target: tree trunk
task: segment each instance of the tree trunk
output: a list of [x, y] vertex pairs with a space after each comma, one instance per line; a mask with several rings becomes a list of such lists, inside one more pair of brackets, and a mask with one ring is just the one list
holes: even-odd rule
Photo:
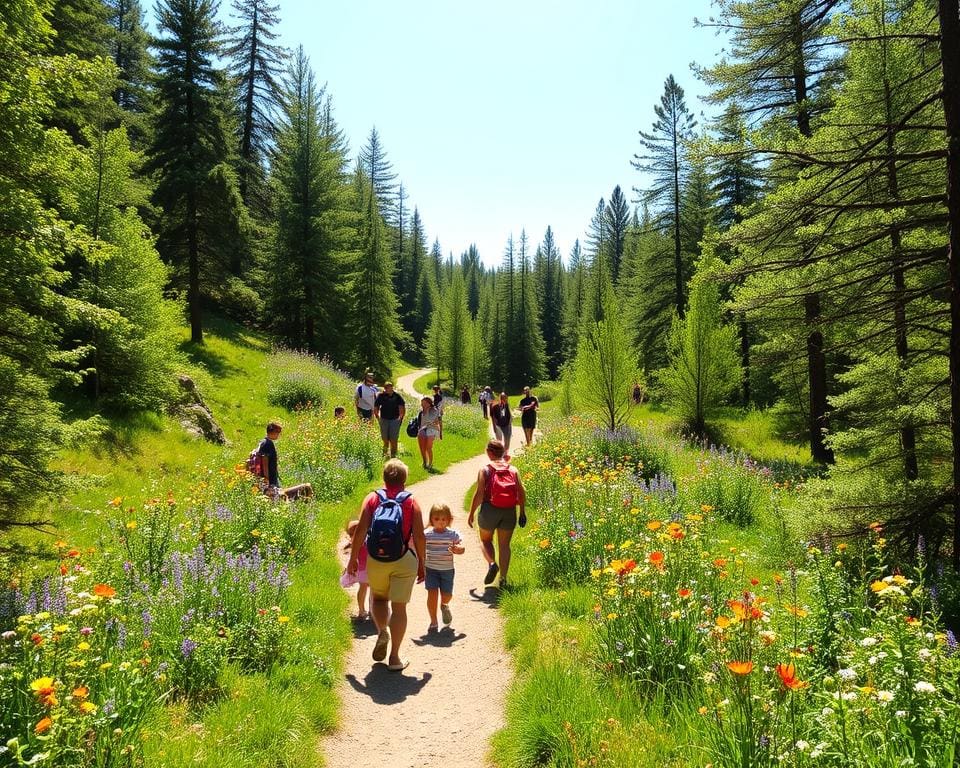
[[751, 397], [750, 368], [750, 352], [749, 329], [745, 314], [741, 314], [740, 322], [741, 362], [743, 372], [742, 389], [742, 401], [744, 406], [749, 406]]
[[960, 572], [960, 265], [958, 261], [960, 257], [960, 7], [957, 0], [938, 0], [943, 78], [942, 100], [945, 114], [947, 145], [947, 204], [949, 229], [948, 272], [950, 305], [949, 368], [950, 372], [952, 461], [952, 487], [951, 491], [954, 525], [952, 562], [955, 571]]

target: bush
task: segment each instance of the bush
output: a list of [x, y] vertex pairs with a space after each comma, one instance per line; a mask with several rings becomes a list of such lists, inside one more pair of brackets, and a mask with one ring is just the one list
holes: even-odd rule
[[354, 389], [352, 380], [327, 361], [310, 354], [286, 350], [281, 350], [272, 355], [269, 363], [268, 400], [271, 404], [292, 410], [306, 408], [319, 408], [332, 399], [339, 403], [351, 402]]
[[[470, 438], [485, 435], [487, 423], [478, 407], [473, 405], [465, 405], [445, 397], [443, 411], [443, 426], [444, 432]], [[410, 412], [412, 416], [419, 412], [419, 407], [414, 411]]]

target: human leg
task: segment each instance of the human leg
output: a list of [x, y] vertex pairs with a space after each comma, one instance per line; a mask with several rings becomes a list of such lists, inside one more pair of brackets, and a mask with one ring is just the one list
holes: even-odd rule
[[434, 588], [432, 589], [427, 589], [427, 602], [428, 612], [430, 619], [430, 627], [435, 629], [438, 623], [437, 613], [439, 597], [439, 588]]
[[391, 647], [388, 663], [391, 667], [402, 663], [399, 652], [400, 648], [407, 626], [407, 603], [395, 602], [391, 604], [391, 614], [389, 623]]
[[505, 452], [509, 451], [512, 434], [512, 425], [508, 425], [501, 428], [501, 439], [504, 444]]
[[418, 446], [420, 453], [423, 465], [425, 468], [427, 465], [426, 444], [428, 439], [423, 430], [418, 433]]
[[499, 528], [497, 532], [499, 555], [499, 565], [501, 581], [506, 580], [511, 558], [511, 541], [513, 533], [513, 529], [505, 529]]
[[365, 583], [360, 583], [358, 589], [357, 595], [358, 611], [358, 618], [365, 618], [368, 614], [367, 600], [368, 594], [368, 585]]
[[425, 458], [427, 467], [429, 468], [433, 466], [433, 446], [435, 438], [432, 436], [427, 436], [425, 439]]
[[528, 447], [532, 445], [534, 428], [530, 427], [524, 427], [523, 431], [524, 431], [526, 446]]

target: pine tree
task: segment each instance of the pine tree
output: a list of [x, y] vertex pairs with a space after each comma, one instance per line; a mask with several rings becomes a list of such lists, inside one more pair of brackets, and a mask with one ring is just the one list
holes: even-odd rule
[[564, 340], [564, 358], [568, 360], [572, 358], [576, 351], [581, 321], [586, 316], [588, 281], [588, 275], [586, 261], [578, 238], [572, 247], [569, 260], [569, 266], [566, 275], [564, 324], [563, 336]]
[[469, 364], [471, 333], [471, 321], [467, 304], [467, 296], [462, 271], [456, 270], [444, 296], [446, 345], [446, 368], [449, 372], [454, 390], [458, 391], [461, 385], [469, 375]]
[[515, 314], [511, 319], [509, 343], [512, 350], [511, 370], [507, 379], [509, 383], [516, 385], [534, 385], [542, 379], [544, 372], [543, 353], [544, 343], [540, 330], [539, 310], [537, 305], [535, 281], [532, 269], [527, 236], [525, 230], [521, 232], [518, 264], [519, 268], [515, 286], [517, 293], [514, 304]]
[[138, 146], [145, 144], [147, 128], [146, 119], [151, 109], [150, 96], [150, 71], [154, 61], [149, 50], [149, 37], [144, 24], [144, 12], [139, 0], [106, 0], [110, 30], [108, 49], [112, 60], [117, 69], [119, 81], [113, 93], [114, 101], [126, 115], [132, 138]]
[[554, 239], [552, 230], [548, 225], [543, 242], [537, 251], [534, 266], [537, 302], [540, 309], [540, 329], [544, 344], [544, 361], [547, 375], [551, 380], [555, 380], [565, 359], [563, 331], [564, 319], [563, 264]]
[[356, 216], [350, 211], [345, 173], [347, 162], [345, 141], [332, 116], [328, 97], [325, 103], [323, 89], [317, 87], [308, 59], [300, 46], [292, 59], [283, 89], [275, 148], [271, 162], [274, 206], [277, 216], [272, 258], [268, 266], [268, 313], [273, 327], [288, 344], [344, 361], [342, 322], [347, 310], [342, 284], [329, 278], [343, 272], [348, 260], [349, 239], [356, 225]]
[[162, 255], [177, 268], [177, 280], [182, 282], [185, 269], [192, 342], [203, 343], [202, 296], [205, 285], [216, 286], [226, 264], [225, 250], [237, 248], [224, 240], [226, 227], [240, 231], [244, 212], [238, 208], [233, 177], [227, 165], [229, 157], [229, 131], [224, 100], [224, 75], [213, 64], [221, 54], [220, 27], [216, 20], [217, 4], [214, 0], [160, 0], [157, 7], [160, 36], [156, 41], [158, 74], [158, 111], [148, 168], [158, 176], [154, 200], [163, 210], [159, 243]]
[[674, 306], [679, 316], [683, 316], [685, 301], [684, 293], [686, 278], [682, 247], [683, 214], [681, 192], [688, 169], [686, 145], [697, 123], [685, 104], [684, 91], [669, 74], [659, 104], [653, 108], [657, 117], [650, 133], [639, 132], [643, 154], [635, 154], [631, 163], [635, 169], [651, 175], [651, 186], [645, 190], [634, 188], [643, 204], [655, 208], [653, 224], [658, 230], [671, 233], [673, 240], [673, 266]]
[[373, 187], [369, 180], [363, 179], [364, 204], [359, 257], [350, 284], [350, 303], [352, 314], [353, 369], [360, 370], [390, 371], [396, 356], [396, 345], [403, 335], [397, 316], [397, 300], [393, 290], [393, 262], [385, 236], [384, 226]]
[[392, 170], [392, 165], [388, 159], [377, 129], [373, 126], [366, 143], [361, 149], [358, 158], [358, 162], [374, 191], [380, 213], [387, 224], [392, 226], [395, 222], [397, 188], [395, 182], [398, 175]]
[[232, 0], [233, 17], [239, 22], [231, 31], [225, 53], [230, 60], [230, 70], [236, 87], [237, 111], [239, 116], [238, 165], [239, 189], [245, 204], [262, 210], [265, 202], [265, 162], [272, 136], [276, 128], [274, 117], [280, 98], [280, 79], [286, 55], [286, 49], [274, 42], [279, 35], [274, 29], [279, 23], [279, 4], [271, 5], [268, 0]]
[[587, 241], [587, 251], [589, 258], [588, 278], [587, 283], [585, 313], [582, 317], [589, 317], [596, 321], [602, 320], [604, 307], [603, 292], [611, 285], [610, 258], [610, 241], [606, 218], [606, 205], [603, 197], [599, 201], [589, 227]]
[[626, 199], [619, 185], [616, 185], [612, 193], [609, 202], [604, 211], [604, 222], [609, 244], [610, 270], [610, 278], [614, 284], [618, 283], [622, 268], [626, 243], [626, 236], [630, 218], [630, 210]]

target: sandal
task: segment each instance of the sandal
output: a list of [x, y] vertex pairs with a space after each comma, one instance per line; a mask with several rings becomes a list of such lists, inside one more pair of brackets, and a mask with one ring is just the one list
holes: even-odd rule
[[377, 640], [372, 655], [373, 660], [378, 662], [382, 661], [386, 658], [388, 646], [390, 641], [389, 629], [383, 629], [378, 635]]
[[402, 659], [398, 664], [388, 664], [387, 669], [391, 671], [401, 671], [405, 669], [409, 666], [409, 660]]

